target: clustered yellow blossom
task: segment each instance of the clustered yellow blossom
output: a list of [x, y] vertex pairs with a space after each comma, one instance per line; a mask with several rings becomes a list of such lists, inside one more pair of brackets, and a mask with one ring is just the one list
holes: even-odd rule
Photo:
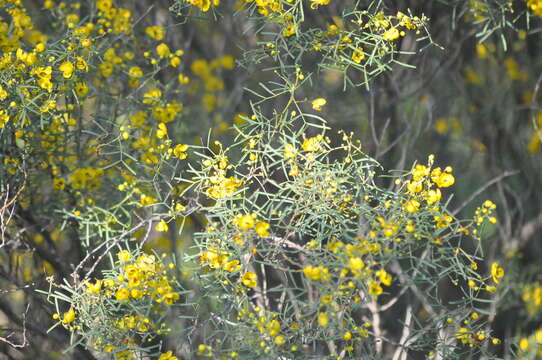
[[[427, 166], [422, 164], [417, 164], [411, 171], [411, 180], [405, 182], [408, 194], [421, 196], [428, 204], [432, 204], [440, 200], [441, 196], [440, 188], [445, 188], [454, 185], [455, 179], [452, 174], [452, 168], [448, 166], [443, 170], [439, 167], [431, 169], [434, 161], [434, 156], [430, 154]], [[432, 188], [436, 185], [435, 189]]]
[[[43, 1], [44, 12], [49, 15], [51, 10], [59, 20], [58, 29], [68, 28], [67, 38], [57, 33], [46, 34], [39, 31], [20, 0], [2, 1], [2, 20], [0, 24], [0, 72], [10, 75], [10, 80], [0, 84], [0, 100], [5, 106], [0, 111], [0, 129], [12, 130], [19, 143], [33, 159], [32, 167], [40, 164], [42, 170], [48, 170], [53, 190], [75, 197], [77, 206], [82, 208], [94, 204], [96, 191], [100, 190], [104, 179], [112, 178], [120, 172], [118, 167], [112, 167], [107, 156], [99, 156], [103, 146], [92, 136], [79, 136], [82, 129], [80, 118], [91, 101], [101, 98], [92, 96], [98, 93], [117, 98], [127, 89], [145, 85], [134, 98], [140, 104], [126, 113], [119, 112], [118, 117], [110, 119], [117, 124], [121, 140], [130, 140], [129, 158], [125, 164], [131, 167], [139, 165], [153, 166], [172, 155], [180, 159], [186, 159], [187, 145], [172, 146], [168, 133], [168, 125], [182, 113], [183, 105], [175, 100], [167, 101], [165, 88], [151, 77], [157, 69], [175, 69], [181, 64], [182, 50], [172, 48], [164, 41], [165, 29], [161, 26], [148, 26], [144, 32], [149, 36], [144, 38], [126, 37], [123, 42], [117, 41], [120, 35], [128, 35], [137, 30], [130, 10], [117, 6], [118, 2], [110, 0], [98, 0], [92, 8], [92, 16], [81, 16], [79, 4], [56, 3], [50, 0]], [[153, 189], [143, 184], [121, 184], [118, 189], [133, 190], [132, 195], [140, 199], [141, 207], [157, 203], [156, 196], [150, 193]], [[3, 161], [7, 172], [15, 174], [20, 160], [4, 156]], [[139, 58], [132, 49], [149, 48]], [[230, 66], [233, 61], [220, 61], [225, 66]]]
[[69, 182], [74, 189], [84, 189], [95, 190], [100, 186], [104, 172], [102, 169], [86, 168], [79, 168], [75, 169], [69, 177]]
[[330, 252], [337, 260], [343, 263], [343, 267], [336, 267], [332, 270], [325, 266], [321, 265], [308, 265], [303, 268], [303, 272], [304, 276], [313, 281], [326, 281], [332, 279], [350, 279], [347, 285], [341, 285], [339, 290], [344, 290], [349, 289], [353, 291], [360, 286], [360, 289], [365, 289], [370, 294], [374, 296], [380, 296], [383, 292], [382, 284], [387, 287], [391, 286], [393, 276], [382, 267], [374, 270], [364, 260], [364, 257], [374, 253], [378, 253], [381, 249], [380, 245], [360, 238], [356, 244], [345, 244], [340, 241], [331, 241], [327, 246]]
[[277, 0], [241, 0], [250, 5], [250, 3], [255, 3], [257, 7], [258, 13], [263, 16], [270, 18], [278, 17], [282, 11], [284, 6], [282, 1]]
[[319, 7], [317, 6], [327, 5], [329, 4], [331, 0], [310, 0], [311, 2], [311, 8], [316, 9]]
[[212, 4], [214, 6], [219, 6], [220, 2], [220, 0], [186, 0], [187, 2], [203, 11], [203, 12], [207, 12]]
[[208, 187], [207, 188], [206, 193], [210, 198], [217, 199], [221, 199], [231, 197], [238, 188], [242, 186], [242, 181], [234, 176], [227, 177], [227, 170], [232, 167], [228, 165], [228, 157], [224, 154], [217, 154], [214, 158], [203, 161], [203, 166], [209, 171], [210, 175], [206, 182]]
[[212, 269], [222, 269], [228, 272], [236, 272], [241, 270], [243, 268], [238, 259], [230, 260], [230, 253], [224, 251], [220, 251], [215, 248], [209, 248], [206, 250], [201, 252], [199, 260], [201, 264], [206, 266]]
[[[472, 326], [475, 325], [478, 320], [480, 320], [480, 315], [476, 312], [474, 312], [469, 315], [471, 316], [465, 317], [462, 321], [462, 326], [457, 329], [455, 333], [455, 337], [463, 344], [469, 345], [471, 347], [482, 343], [491, 340], [491, 344], [497, 345], [501, 343], [500, 339], [495, 337], [491, 337], [489, 332], [486, 330], [473, 330]], [[454, 325], [454, 319], [450, 317], [446, 319], [447, 324]]]
[[98, 295], [103, 293], [107, 296], [113, 296], [119, 301], [136, 301], [145, 297], [152, 299], [157, 303], [163, 303], [167, 305], [172, 305], [180, 299], [180, 295], [174, 291], [169, 278], [163, 274], [164, 267], [160, 261], [158, 261], [154, 255], [142, 255], [132, 260], [131, 256], [125, 251], [118, 252], [118, 257], [121, 262], [122, 266], [118, 276], [114, 279], [98, 280], [93, 284], [89, 282], [86, 283], [87, 291], [92, 294]]
[[320, 150], [321, 148], [323, 137], [322, 135], [318, 135], [315, 137], [307, 138], [303, 140], [302, 146], [303, 150], [309, 152], [316, 152]]
[[532, 12], [536, 15], [540, 17], [542, 17], [542, 0], [527, 0], [527, 5]]
[[389, 42], [392, 42], [402, 37], [406, 36], [406, 31], [412, 30], [416, 30], [416, 33], [419, 34], [419, 30], [427, 19], [416, 16], [412, 17], [398, 11], [395, 16], [386, 15], [382, 12], [379, 12], [369, 19], [369, 20], [364, 26], [365, 29], [372, 29], [380, 33], [383, 39]]
[[[60, 321], [62, 325], [69, 326], [70, 330], [89, 325], [85, 322], [93, 321], [93, 311], [103, 311], [102, 307], [114, 300], [117, 302], [116, 309], [121, 305], [123, 309], [117, 318], [103, 319], [121, 332], [114, 334], [100, 333], [93, 338], [92, 342], [95, 349], [106, 352], [111, 352], [128, 344], [136, 345], [135, 338], [143, 335], [152, 337], [169, 332], [167, 324], [162, 321], [156, 321], [164, 311], [163, 305], [169, 307], [179, 301], [180, 295], [173, 287], [173, 278], [167, 276], [163, 263], [153, 255], [140, 255], [134, 258], [130, 252], [122, 249], [117, 255], [116, 276], [112, 275], [105, 278], [92, 281], [84, 281], [85, 296], [81, 302], [89, 304], [80, 308], [86, 314], [78, 319], [78, 314], [74, 308], [65, 313]], [[171, 352], [165, 352], [161, 358], [166, 359], [176, 359]], [[133, 353], [129, 351], [125, 355], [130, 359]], [[54, 318], [59, 320], [59, 316], [55, 314]]]
[[308, 265], [310, 266], [306, 266], [303, 270], [304, 275], [308, 278], [312, 280], [328, 280], [330, 277], [329, 270], [325, 267], [321, 265], [317, 266]]
[[[220, 75], [222, 70], [232, 70], [235, 64], [234, 59], [231, 55], [225, 55], [209, 62], [204, 59], [197, 59], [193, 61], [190, 67], [191, 72], [195, 75], [197, 81], [193, 85], [203, 88], [205, 92], [201, 97], [201, 102], [204, 108], [208, 111], [214, 111], [219, 104], [217, 94], [217, 93], [224, 90], [224, 82]], [[222, 127], [227, 127], [227, 123], [221, 122], [219, 125], [219, 130], [223, 130]], [[180, 82], [184, 79], [179, 78]]]
[[[465, 327], [462, 327], [457, 330], [455, 337], [459, 340], [464, 344], [474, 345], [479, 344], [486, 340], [491, 339], [491, 338], [486, 332], [482, 330], [474, 332]], [[493, 338], [492, 341], [494, 344], [498, 344], [500, 342], [498, 338]]]
[[535, 282], [526, 285], [523, 289], [522, 298], [523, 302], [525, 303], [525, 307], [530, 316], [534, 316], [539, 313], [542, 308], [542, 284], [539, 282]]
[[537, 358], [542, 357], [542, 328], [539, 328], [530, 335], [526, 337], [521, 337], [518, 342], [520, 352], [519, 356], [520, 355], [519, 359], [523, 360], [528, 358], [530, 359], [533, 357], [523, 357], [528, 354], [533, 355]]
[[326, 99], [322, 98], [317, 98], [312, 101], [312, 106], [314, 110], [321, 111], [323, 106], [327, 103]]
[[[301, 149], [305, 152], [305, 156], [298, 160], [298, 155], [302, 153], [295, 143], [288, 143], [283, 146], [283, 157], [291, 168], [287, 175], [294, 177], [299, 176], [301, 167], [304, 165], [310, 167], [310, 165], [314, 160], [317, 153], [322, 151], [325, 149], [325, 145], [329, 140], [327, 137], [324, 141], [324, 136], [321, 134], [304, 139], [301, 145]], [[326, 102], [324, 98], [316, 98], [312, 103], [314, 109], [321, 110], [321, 106], [324, 106]], [[336, 188], [339, 184], [334, 180], [330, 178], [329, 181], [329, 185], [333, 185], [331, 189], [327, 188], [331, 192], [336, 192]], [[314, 179], [308, 179], [305, 185], [312, 186], [314, 183]], [[302, 163], [304, 159], [307, 163]], [[291, 115], [295, 115], [294, 111]]]
[[496, 209], [496, 205], [491, 201], [490, 200], [486, 200], [481, 207], [478, 207], [475, 211], [475, 215], [474, 220], [476, 225], [479, 226], [487, 219], [490, 223], [494, 224], [497, 223], [497, 219], [493, 215], [494, 210]]
[[505, 273], [504, 269], [497, 263], [492, 263], [491, 268], [491, 275], [492, 279], [495, 284], [500, 284], [501, 279], [504, 277]]
[[269, 232], [270, 224], [264, 221], [258, 221], [256, 214], [252, 213], [253, 214], [248, 214], [240, 216], [234, 219], [234, 224], [239, 228], [243, 230], [248, 230], [252, 229], [261, 237], [265, 237], [269, 236]]
[[[455, 179], [452, 173], [452, 169], [449, 165], [443, 170], [439, 167], [433, 168], [434, 159], [434, 155], [430, 155], [428, 161], [428, 165], [416, 164], [410, 173], [411, 178], [403, 182], [397, 179], [396, 184], [403, 184], [405, 187], [405, 191], [409, 198], [403, 202], [403, 208], [407, 213], [411, 214], [419, 212], [423, 207], [437, 213], [433, 216], [437, 229], [442, 229], [448, 227], [453, 220], [451, 216], [445, 213], [440, 212], [438, 204], [442, 197], [441, 189], [449, 187], [455, 183]], [[414, 230], [412, 223], [407, 223], [407, 232], [413, 232]], [[388, 236], [392, 236], [394, 232], [388, 227]], [[385, 223], [381, 220], [382, 228], [386, 228]]]
[[257, 276], [255, 273], [251, 272], [247, 272], [242, 275], [241, 280], [242, 284], [250, 288], [255, 288], [257, 285]]
[[[249, 326], [257, 329], [260, 336], [260, 346], [263, 345], [283, 346], [287, 341], [287, 336], [282, 332], [283, 328], [283, 325], [279, 319], [279, 314], [266, 311], [258, 307], [254, 307], [253, 312], [249, 309], [245, 308], [240, 309], [237, 319], [244, 322]], [[298, 325], [294, 323], [295, 324], [291, 324], [291, 328], [294, 328]], [[237, 357], [230, 354], [231, 357]], [[293, 350], [297, 349], [293, 346]], [[237, 353], [232, 354], [237, 356]]]

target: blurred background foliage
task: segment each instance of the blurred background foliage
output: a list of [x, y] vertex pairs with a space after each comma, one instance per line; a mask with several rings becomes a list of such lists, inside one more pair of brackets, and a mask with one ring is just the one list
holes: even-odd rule
[[[309, 109], [314, 98], [327, 99], [320, 113], [332, 129], [340, 128], [360, 139], [364, 152], [379, 161], [385, 169], [407, 170], [412, 163], [435, 153], [440, 164], [452, 166], [456, 177], [455, 193], [449, 204], [455, 215], [471, 215], [482, 199], [491, 199], [497, 204], [499, 223], [486, 227], [482, 243], [487, 265], [498, 260], [507, 270], [507, 289], [500, 300], [491, 324], [498, 337], [510, 339], [519, 345], [498, 349], [503, 358], [514, 358], [514, 349], [535, 360], [542, 345], [542, 292], [540, 231], [542, 227], [541, 97], [542, 67], [542, 0], [328, 1], [152, 1], [0, 1], [0, 33], [0, 85], [0, 157], [2, 234], [0, 311], [3, 341], [0, 350], [4, 358], [93, 358], [94, 354], [78, 346], [69, 355], [59, 353], [69, 343], [69, 330], [59, 327], [47, 334], [54, 310], [35, 290], [49, 287], [47, 276], [69, 278], [90, 249], [132, 229], [133, 237], [146, 240], [146, 249], [178, 254], [190, 252], [191, 234], [206, 227], [203, 217], [190, 211], [200, 199], [184, 195], [184, 186], [175, 182], [175, 174], [188, 168], [181, 145], [214, 147], [208, 137], [232, 143], [234, 126], [242, 126], [253, 112], [253, 105], [266, 98], [262, 112], [271, 113], [281, 102], [259, 84], [277, 79], [277, 69], [304, 82], [298, 91]], [[186, 214], [162, 233], [147, 229], [148, 207], [158, 203], [163, 214]], [[48, 90], [46, 65], [40, 74], [29, 70], [34, 64], [31, 53], [40, 61], [53, 63], [54, 91]], [[168, 156], [179, 158], [170, 168], [157, 170]], [[386, 33], [385, 21], [397, 26], [405, 34]], [[66, 61], [73, 61], [73, 68], [56, 69]], [[378, 178], [382, 186], [391, 186], [388, 178]], [[115, 14], [107, 14], [108, 6], [118, 8]], [[39, 51], [38, 44], [46, 44], [46, 50]], [[129, 204], [134, 213], [124, 211]], [[94, 24], [91, 30], [81, 24]]]

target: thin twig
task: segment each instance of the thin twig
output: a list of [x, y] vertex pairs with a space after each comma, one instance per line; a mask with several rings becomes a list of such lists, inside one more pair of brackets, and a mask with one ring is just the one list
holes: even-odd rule
[[452, 215], [456, 215], [465, 207], [488, 188], [494, 184], [499, 182], [503, 179], [517, 174], [521, 171], [517, 170], [514, 170], [512, 171], [506, 171], [502, 174], [489, 181], [473, 193], [467, 200], [462, 203], [459, 207], [452, 211]]
[[22, 315], [22, 342], [18, 344], [9, 340], [9, 337], [14, 334], [12, 333], [5, 337], [0, 337], [0, 342], [3, 342], [13, 347], [14, 348], [23, 348], [27, 346], [28, 346], [27, 336], [26, 321], [26, 315], [28, 312], [30, 304], [27, 304], [26, 310], [25, 311]]

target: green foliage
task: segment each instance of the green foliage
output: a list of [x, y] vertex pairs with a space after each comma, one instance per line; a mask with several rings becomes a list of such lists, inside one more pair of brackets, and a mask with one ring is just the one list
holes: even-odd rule
[[142, 1], [39, 1], [0, 0], [0, 259], [0, 311], [4, 314], [1, 352], [12, 358], [143, 359], [460, 359], [537, 358], [539, 351], [542, 296], [536, 253], [535, 235], [540, 226], [540, 150], [542, 115], [538, 105], [542, 1], [458, 1], [242, 0], [234, 4], [208, 0]]

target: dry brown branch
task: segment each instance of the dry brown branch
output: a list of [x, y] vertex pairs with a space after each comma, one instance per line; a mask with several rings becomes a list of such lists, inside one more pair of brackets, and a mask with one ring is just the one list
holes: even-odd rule
[[6, 236], [7, 227], [14, 215], [15, 209], [15, 204], [17, 199], [20, 195], [24, 189], [24, 184], [20, 187], [14, 195], [10, 197], [10, 188], [9, 183], [6, 187], [6, 191], [3, 195], [2, 193], [3, 203], [0, 209], [0, 248], [6, 245], [6, 241], [5, 234]]
[[4, 337], [0, 337], [0, 342], [3, 342], [14, 348], [23, 348], [27, 346], [28, 346], [27, 334], [26, 323], [26, 315], [28, 312], [30, 304], [28, 304], [25, 311], [22, 315], [22, 341], [21, 343], [17, 343], [13, 341], [9, 340], [9, 338], [15, 333], [11, 333]]

